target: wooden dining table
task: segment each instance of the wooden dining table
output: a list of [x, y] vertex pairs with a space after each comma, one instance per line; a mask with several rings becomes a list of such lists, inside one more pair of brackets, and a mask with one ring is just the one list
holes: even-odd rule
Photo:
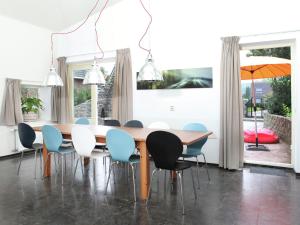
[[[88, 125], [66, 124], [58, 124], [54, 126], [60, 130], [62, 134], [65, 139], [71, 139], [71, 131], [74, 126], [83, 126], [88, 127], [94, 133], [97, 142], [101, 143], [105, 143], [106, 134], [108, 130], [113, 129], [120, 129], [125, 131], [129, 133], [134, 139], [136, 143], [137, 147], [140, 152], [140, 200], [146, 200], [148, 192], [150, 179], [149, 156], [146, 145], [146, 139], [149, 134], [154, 131], [159, 129], [140, 128], [122, 127], [115, 127], [99, 125]], [[213, 132], [206, 132], [188, 131], [169, 129], [171, 130], [166, 130], [178, 136], [182, 142], [183, 145], [189, 145], [200, 140], [208, 137]], [[51, 176], [51, 159], [47, 159], [47, 164], [44, 171], [44, 176]], [[48, 153], [45, 143], [43, 149], [43, 154], [44, 162], [46, 162], [47, 155]], [[40, 133], [43, 127], [39, 126], [34, 128], [34, 130]]]

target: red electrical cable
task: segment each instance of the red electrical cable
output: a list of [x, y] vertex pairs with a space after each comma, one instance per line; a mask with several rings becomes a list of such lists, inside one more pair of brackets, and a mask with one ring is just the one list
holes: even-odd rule
[[95, 22], [94, 26], [96, 38], [96, 42], [98, 47], [102, 54], [103, 55], [99, 58], [102, 59], [103, 59], [104, 55], [104, 53], [101, 47], [100, 46], [99, 42], [99, 38], [97, 30], [97, 24], [99, 20], [102, 13], [106, 7], [109, 1], [110, 0], [106, 0], [105, 4], [104, 5], [100, 11], [98, 16]]
[[[67, 32], [55, 32], [51, 34], [51, 45], [52, 61], [51, 61], [53, 66], [54, 57], [53, 54], [53, 36], [56, 35], [65, 35], [70, 34], [76, 31], [82, 27], [87, 21], [90, 17], [92, 13], [95, 9], [99, 3], [100, 0], [97, 0], [95, 4], [89, 13], [86, 18], [79, 26], [72, 30]], [[104, 6], [101, 10], [98, 17], [96, 22], [95, 23], [95, 27], [97, 23], [103, 10], [104, 10], [109, 0], [107, 0]], [[98, 42], [98, 37], [96, 27], [95, 28], [96, 32], [97, 44], [103, 56], [103, 52]]]
[[146, 29], [139, 42], [139, 47], [144, 50], [148, 52], [150, 54], [151, 54], [151, 50], [150, 48], [148, 49], [144, 48], [141, 44], [142, 41], [146, 35], [151, 25], [152, 21], [152, 16], [148, 10], [147, 10], [142, 1], [143, 0], [140, 0], [140, 2], [142, 6], [148, 15], [149, 15], [150, 19], [149, 23]]

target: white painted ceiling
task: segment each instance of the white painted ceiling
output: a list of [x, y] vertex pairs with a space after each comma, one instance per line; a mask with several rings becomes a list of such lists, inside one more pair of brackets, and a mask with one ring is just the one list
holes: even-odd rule
[[[0, 15], [2, 15], [19, 20], [30, 23], [34, 25], [55, 31], [59, 31], [72, 25], [84, 19], [95, 4], [97, 0], [0, 0]], [[99, 12], [99, 8], [103, 6], [104, 0], [100, 0], [100, 2], [95, 12]], [[108, 7], [120, 1], [122, 0], [110, 0]]]

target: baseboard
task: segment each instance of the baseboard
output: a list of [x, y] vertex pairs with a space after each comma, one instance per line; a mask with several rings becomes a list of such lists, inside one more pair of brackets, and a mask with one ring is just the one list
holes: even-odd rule
[[294, 170], [293, 170], [295, 174], [296, 179], [300, 179], [300, 173], [298, 173]]
[[[2, 156], [0, 157], [0, 161], [3, 160], [15, 158], [20, 157], [21, 153], [22, 152], [18, 152], [8, 155]], [[33, 154], [34, 152], [34, 150], [26, 150], [28, 151], [24, 151], [24, 155], [29, 154]]]

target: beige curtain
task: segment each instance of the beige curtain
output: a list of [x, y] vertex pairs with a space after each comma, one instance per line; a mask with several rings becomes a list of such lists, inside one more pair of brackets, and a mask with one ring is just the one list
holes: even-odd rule
[[70, 90], [71, 86], [70, 80], [67, 75], [67, 70], [66, 57], [61, 57], [57, 59], [58, 61], [58, 74], [61, 76], [63, 83], [64, 86], [60, 87], [53, 87], [51, 93], [51, 115], [52, 121], [59, 123], [72, 123], [71, 102]]
[[133, 93], [132, 86], [132, 67], [131, 60], [130, 49], [122, 49], [117, 51], [117, 55], [115, 71], [115, 78], [113, 87], [112, 102], [112, 117], [119, 120], [123, 125], [127, 121], [132, 119], [133, 115], [133, 102], [132, 91]]
[[21, 106], [21, 82], [20, 80], [12, 79], [6, 79], [6, 82], [4, 91], [4, 95], [2, 104], [1, 119], [0, 117], [1, 125], [12, 126], [16, 125], [21, 122], [23, 122], [23, 118]]
[[244, 150], [243, 141], [243, 127], [242, 100], [241, 89], [240, 64], [239, 37], [227, 37], [222, 39], [223, 41], [221, 64], [221, 102], [220, 129], [220, 153], [219, 166], [228, 169], [238, 169], [243, 166], [243, 154]]

